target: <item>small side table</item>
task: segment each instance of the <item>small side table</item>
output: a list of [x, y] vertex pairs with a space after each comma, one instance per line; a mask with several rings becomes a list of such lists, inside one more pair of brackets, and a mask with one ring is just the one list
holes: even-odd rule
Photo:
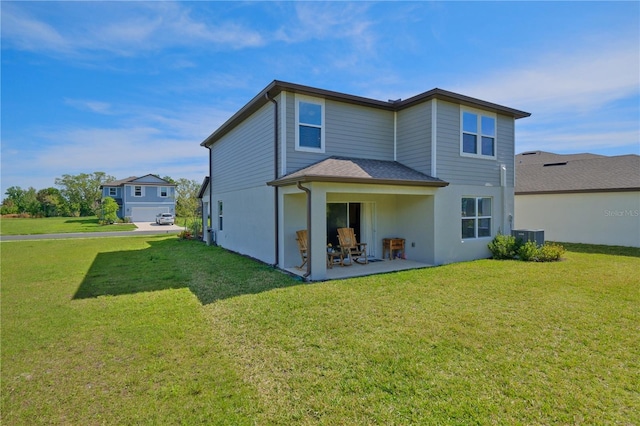
[[383, 259], [388, 251], [389, 255], [389, 260], [393, 260], [393, 254], [394, 250], [397, 251], [402, 251], [403, 258], [405, 254], [405, 239], [401, 238], [383, 238]]
[[335, 263], [339, 264], [341, 266], [345, 266], [344, 263], [344, 257], [341, 251], [339, 250], [335, 250], [331, 252], [327, 252], [327, 267], [331, 269]]

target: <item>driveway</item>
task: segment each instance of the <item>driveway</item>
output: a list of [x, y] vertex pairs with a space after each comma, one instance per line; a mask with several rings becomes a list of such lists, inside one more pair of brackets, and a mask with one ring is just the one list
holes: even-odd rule
[[135, 222], [134, 225], [138, 228], [133, 232], [150, 231], [155, 231], [161, 233], [170, 232], [172, 231], [179, 232], [185, 229], [184, 228], [175, 224], [173, 225], [159, 225], [154, 222]]

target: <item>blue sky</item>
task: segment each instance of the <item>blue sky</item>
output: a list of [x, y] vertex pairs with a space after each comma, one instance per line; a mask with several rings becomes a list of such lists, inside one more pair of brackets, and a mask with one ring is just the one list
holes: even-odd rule
[[632, 2], [222, 2], [1, 2], [2, 73], [1, 78], [1, 192], [12, 186], [43, 188], [53, 186], [56, 176], [103, 171], [120, 178], [151, 173], [201, 181], [208, 172], [207, 151], [198, 144], [274, 79], [383, 100], [405, 98], [438, 87], [533, 113], [531, 117], [516, 121], [516, 152], [539, 149], [561, 153], [589, 152], [608, 155], [640, 154], [640, 3]]

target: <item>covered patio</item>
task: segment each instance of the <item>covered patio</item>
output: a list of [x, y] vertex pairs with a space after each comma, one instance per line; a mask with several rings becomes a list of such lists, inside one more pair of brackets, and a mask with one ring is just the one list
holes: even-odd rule
[[[434, 196], [436, 191], [447, 183], [403, 166], [396, 162], [339, 158], [333, 157], [270, 183], [279, 187], [279, 267], [300, 277], [310, 272], [309, 280], [318, 281], [359, 276], [432, 266], [435, 240]], [[327, 249], [336, 246], [335, 236], [337, 228], [354, 228], [358, 243], [366, 243], [366, 252], [371, 261], [364, 265], [354, 263], [349, 266], [327, 267]], [[392, 238], [406, 240], [405, 259], [383, 260], [383, 240]], [[303, 267], [296, 236], [299, 230], [307, 230], [310, 256], [307, 263]]]
[[[416, 261], [402, 259], [384, 260], [377, 259], [366, 264], [361, 264], [354, 262], [348, 266], [335, 265], [331, 268], [326, 269], [326, 280], [344, 279], [370, 275], [389, 273], [394, 272], [413, 269], [418, 269], [432, 267], [432, 265]], [[306, 272], [306, 268], [292, 267], [290, 268], [285, 268], [286, 271], [297, 276], [303, 277]]]

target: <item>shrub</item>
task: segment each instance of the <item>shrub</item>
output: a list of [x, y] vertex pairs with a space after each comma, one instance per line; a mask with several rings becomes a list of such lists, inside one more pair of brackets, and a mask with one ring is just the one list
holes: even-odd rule
[[553, 243], [546, 243], [538, 249], [538, 261], [543, 262], [559, 261], [561, 258], [565, 251], [564, 247], [561, 245]]
[[521, 260], [526, 261], [538, 261], [539, 250], [537, 244], [533, 241], [528, 241], [518, 249], [518, 255]]
[[192, 234], [191, 231], [187, 230], [186, 230], [179, 232], [178, 237], [181, 239], [190, 239], [192, 238]]
[[488, 247], [492, 254], [493, 259], [514, 259], [518, 251], [519, 247], [519, 243], [515, 237], [508, 235], [498, 234], [488, 246]]

